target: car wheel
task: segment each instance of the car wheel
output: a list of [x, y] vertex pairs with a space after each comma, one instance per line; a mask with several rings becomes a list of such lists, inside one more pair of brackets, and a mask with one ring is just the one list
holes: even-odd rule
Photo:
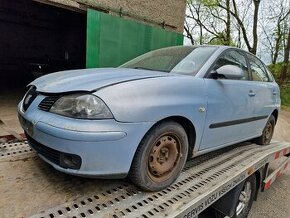
[[135, 154], [129, 174], [130, 179], [134, 184], [147, 191], [158, 191], [164, 189], [175, 181], [179, 175], [186, 161], [188, 152], [188, 140], [186, 132], [180, 124], [172, 121], [167, 121], [158, 124], [154, 127], [145, 135], [138, 148]]
[[[233, 217], [231, 218], [247, 218], [253, 203], [255, 195], [256, 195], [257, 188], [256, 187], [256, 177], [257, 176], [253, 175], [249, 177], [248, 177], [245, 182], [241, 191], [239, 195], [239, 198], [235, 209], [235, 213]], [[226, 216], [218, 211], [216, 211], [216, 218], [223, 218]]]
[[271, 115], [264, 128], [263, 133], [261, 136], [255, 139], [255, 142], [260, 145], [266, 145], [270, 144], [274, 131], [275, 125], [275, 117], [272, 115]]

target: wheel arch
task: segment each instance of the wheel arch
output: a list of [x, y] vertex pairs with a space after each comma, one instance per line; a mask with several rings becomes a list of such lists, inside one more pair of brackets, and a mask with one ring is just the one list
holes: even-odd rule
[[275, 124], [276, 124], [278, 119], [278, 115], [279, 113], [277, 109], [276, 109], [272, 112], [271, 116], [272, 114], [275, 118]]
[[182, 126], [186, 132], [188, 139], [189, 146], [188, 153], [188, 158], [191, 158], [193, 153], [194, 148], [196, 143], [196, 130], [193, 124], [188, 118], [181, 116], [171, 116], [162, 119], [158, 121], [148, 130], [146, 134], [153, 128], [157, 125], [162, 122], [168, 121], [172, 121], [176, 122]]
[[[157, 191], [160, 190], [158, 186], [159, 185], [152, 187], [149, 186], [153, 184], [153, 182], [149, 182], [149, 180], [143, 177], [140, 173], [136, 173], [138, 169], [141, 173], [139, 165], [140, 167], [144, 162], [141, 163], [135, 160], [140, 160], [140, 154], [144, 153], [144, 148], [147, 148], [143, 146], [142, 142], [148, 135], [150, 133], [159, 125], [163, 125], [163, 127], [164, 127], [166, 123], [164, 122], [171, 122], [171, 124], [175, 124], [172, 122], [174, 122], [180, 125], [183, 127], [188, 138], [188, 153], [187, 157], [189, 158], [193, 155], [189, 155], [193, 150], [195, 143], [195, 136], [196, 132], [192, 122], [188, 119], [184, 117], [180, 116], [171, 116], [160, 120], [154, 123], [143, 136], [135, 152], [128, 174], [129, 177], [133, 183], [145, 190], [153, 191]], [[180, 173], [182, 168], [176, 172]], [[179, 166], [184, 166], [184, 162]], [[184, 159], [183, 157], [183, 161], [186, 161], [185, 157]], [[169, 179], [165, 181], [169, 181], [171, 185], [171, 183]], [[180, 126], [179, 129], [180, 131]]]

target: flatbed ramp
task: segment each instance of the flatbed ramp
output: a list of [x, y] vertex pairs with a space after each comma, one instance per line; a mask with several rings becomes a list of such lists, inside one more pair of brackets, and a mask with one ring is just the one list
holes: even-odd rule
[[25, 217], [29, 216], [36, 217], [111, 217], [115, 218], [128, 217], [141, 217], [145, 218], [154, 217], [195, 217], [221, 197], [262, 166], [282, 156], [290, 153], [290, 144], [275, 142], [268, 146], [260, 146], [253, 144], [236, 145], [198, 157], [188, 162], [179, 178], [173, 185], [162, 191], [151, 193], [141, 191], [125, 180], [99, 180], [82, 178], [66, 175], [56, 171], [39, 159], [29, 147], [26, 142], [0, 144], [0, 169], [1, 173], [0, 180], [0, 190], [1, 194], [0, 205], [0, 217]]

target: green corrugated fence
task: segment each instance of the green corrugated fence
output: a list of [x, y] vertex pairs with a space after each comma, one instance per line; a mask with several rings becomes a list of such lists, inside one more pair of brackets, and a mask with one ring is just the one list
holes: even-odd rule
[[86, 66], [87, 68], [100, 67], [115, 67], [139, 55], [158, 48], [183, 44], [183, 35], [178, 33], [172, 32], [138, 22], [107, 14], [90, 9], [88, 9], [87, 16], [87, 39]]

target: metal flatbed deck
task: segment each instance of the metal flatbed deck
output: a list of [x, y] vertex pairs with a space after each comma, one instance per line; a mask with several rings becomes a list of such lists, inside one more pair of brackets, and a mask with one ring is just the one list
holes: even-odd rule
[[[236, 145], [198, 157], [189, 162], [176, 182], [167, 189], [153, 193], [144, 192], [138, 189], [125, 180], [99, 180], [79, 178], [63, 174], [56, 171], [39, 159], [29, 147], [26, 142], [18, 143], [0, 144], [0, 169], [3, 174], [0, 178], [1, 185], [0, 190], [2, 196], [0, 200], [0, 217], [30, 216], [37, 217], [111, 217], [115, 218], [122, 217], [195, 217], [259, 168], [283, 155], [290, 153], [290, 144], [277, 142], [267, 146], [260, 146], [253, 144]], [[24, 201], [29, 198], [31, 202]], [[14, 199], [14, 204], [10, 204]]]

